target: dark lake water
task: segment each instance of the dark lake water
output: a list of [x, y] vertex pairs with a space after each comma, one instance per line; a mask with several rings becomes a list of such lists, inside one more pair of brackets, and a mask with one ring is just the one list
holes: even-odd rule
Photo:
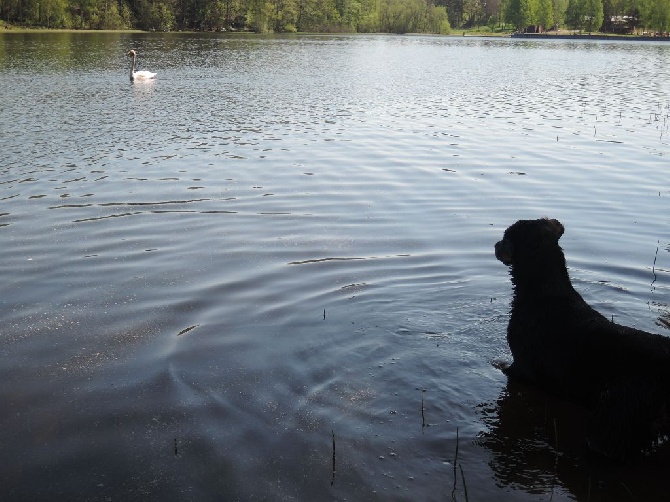
[[[670, 44], [391, 36], [314, 36], [268, 37], [178, 34], [7, 34], [0, 34], [0, 487], [6, 500], [506, 500], [661, 500], [667, 496], [667, 459], [654, 459], [629, 467], [606, 465], [583, 454], [582, 412], [509, 382], [493, 364], [510, 358], [505, 337], [511, 288], [506, 268], [494, 258], [493, 246], [507, 226], [520, 218], [557, 217], [567, 228], [561, 241], [575, 286], [603, 315], [642, 329], [670, 336]], [[156, 81], [129, 83], [127, 49], [138, 50], [138, 68], [157, 72]]]

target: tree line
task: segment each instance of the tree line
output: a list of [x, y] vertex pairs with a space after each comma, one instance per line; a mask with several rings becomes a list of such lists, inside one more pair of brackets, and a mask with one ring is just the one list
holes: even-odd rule
[[13, 24], [56, 28], [91, 29], [137, 29], [164, 31], [183, 30], [206, 31], [248, 30], [260, 33], [275, 32], [379, 32], [401, 33], [416, 32], [447, 34], [450, 29], [446, 8], [436, 4], [431, 0], [0, 0], [0, 19]]
[[502, 11], [504, 19], [516, 29], [522, 30], [531, 25], [539, 25], [549, 29], [558, 26], [589, 33], [596, 32], [621, 33], [648, 32], [666, 34], [670, 28], [670, 0], [504, 0]]
[[523, 30], [532, 25], [542, 26], [546, 29], [562, 27], [583, 31], [629, 32], [642, 29], [666, 33], [670, 27], [670, 0], [0, 0], [0, 20], [17, 25], [56, 28], [91, 29], [137, 29], [167, 31], [179, 30], [212, 31], [248, 30], [260, 33], [273, 32], [331, 32], [448, 33], [452, 27], [461, 28], [486, 27], [490, 30]]

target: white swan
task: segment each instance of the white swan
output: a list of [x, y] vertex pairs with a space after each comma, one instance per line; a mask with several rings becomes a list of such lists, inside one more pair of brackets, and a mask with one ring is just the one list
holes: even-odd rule
[[156, 74], [152, 72], [146, 71], [135, 71], [136, 63], [136, 51], [132, 49], [128, 51], [127, 56], [132, 58], [132, 63], [130, 67], [130, 80], [133, 81], [136, 79], [141, 80], [151, 79], [155, 78]]

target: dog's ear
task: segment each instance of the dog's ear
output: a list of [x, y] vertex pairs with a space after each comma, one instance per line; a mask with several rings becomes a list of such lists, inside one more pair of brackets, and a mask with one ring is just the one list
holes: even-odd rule
[[556, 219], [546, 219], [546, 223], [547, 222], [549, 227], [552, 232], [556, 237], [558, 241], [563, 234], [564, 232], [564, 227], [561, 223], [561, 222]]

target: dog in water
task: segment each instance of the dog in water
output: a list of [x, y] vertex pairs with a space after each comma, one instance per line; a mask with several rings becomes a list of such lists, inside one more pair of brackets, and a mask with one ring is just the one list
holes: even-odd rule
[[546, 392], [581, 403], [593, 410], [587, 434], [587, 445], [594, 451], [614, 460], [627, 460], [653, 450], [658, 441], [670, 436], [670, 338], [614, 323], [589, 306], [571, 284], [563, 252], [558, 242], [564, 231], [563, 225], [556, 219], [519, 220], [506, 230], [502, 239], [494, 245], [496, 258], [509, 267], [514, 290], [507, 336], [514, 362], [504, 370], [507, 375], [539, 387]]

